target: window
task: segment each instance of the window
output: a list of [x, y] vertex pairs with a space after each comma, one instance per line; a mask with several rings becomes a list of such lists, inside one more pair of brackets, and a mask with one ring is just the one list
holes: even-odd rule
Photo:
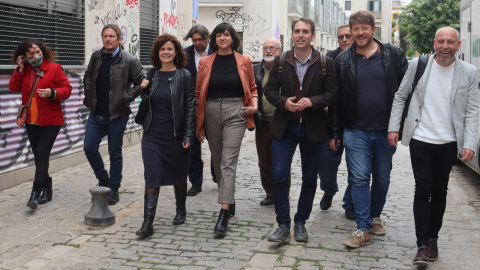
[[57, 52], [57, 57], [56, 62], [63, 65], [83, 65], [85, 56], [85, 50], [84, 11], [82, 1], [74, 0], [52, 1], [54, 0], [33, 0], [29, 1], [25, 0], [20, 1], [16, 0], [4, 0], [0, 5], [0, 23], [2, 27], [0, 34], [0, 65], [10, 65], [11, 61], [10, 53], [17, 47], [20, 42], [27, 38], [31, 38], [41, 40], [51, 49]]
[[350, 11], [351, 9], [351, 1], [345, 1], [345, 11]]
[[153, 45], [155, 40], [159, 34], [159, 0], [141, 0], [140, 3], [140, 60], [143, 65], [151, 65], [150, 59], [151, 53], [151, 49]]
[[376, 27], [375, 34], [374, 32], [374, 37], [377, 39], [381, 39], [381, 27]]
[[368, 1], [368, 3], [367, 10], [370, 11], [381, 11], [381, 1]]

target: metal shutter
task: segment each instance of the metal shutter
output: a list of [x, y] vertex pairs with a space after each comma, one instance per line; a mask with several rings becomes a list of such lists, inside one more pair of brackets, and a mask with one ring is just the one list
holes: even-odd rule
[[151, 48], [155, 40], [159, 34], [159, 0], [141, 0], [140, 3], [140, 60], [143, 65], [151, 65], [150, 58], [151, 52]]

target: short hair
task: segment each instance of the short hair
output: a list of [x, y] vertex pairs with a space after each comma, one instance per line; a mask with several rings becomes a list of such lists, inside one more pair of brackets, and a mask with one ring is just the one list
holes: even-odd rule
[[437, 36], [439, 31], [444, 29], [446, 28], [450, 28], [454, 30], [455, 30], [455, 31], [457, 35], [457, 40], [460, 40], [460, 32], [455, 28], [451, 26], [444, 26], [446, 27], [442, 27], [437, 30], [435, 34], [435, 39], [436, 37]]
[[175, 36], [168, 34], [163, 34], [158, 36], [155, 41], [152, 47], [151, 57], [151, 61], [152, 65], [156, 68], [161, 68], [162, 64], [159, 58], [159, 52], [161, 47], [166, 43], [170, 41], [174, 46], [176, 54], [174, 61], [174, 65], [178, 68], [184, 68], [187, 64], [187, 55], [183, 49], [181, 44]]
[[222, 22], [216, 26], [210, 35], [209, 48], [213, 50], [213, 51], [217, 51], [216, 39], [216, 35], [220, 33], [225, 33], [223, 32], [228, 31], [232, 38], [233, 42], [231, 46], [232, 50], [236, 51], [241, 45], [242, 44], [239, 35], [231, 24], [227, 22]]
[[[42, 41], [34, 39], [26, 39], [20, 43], [15, 50], [11, 52], [11, 63], [13, 64], [17, 64], [17, 58], [20, 56], [25, 56], [27, 51], [35, 45], [37, 45], [42, 52], [43, 58], [48, 60], [50, 62], [54, 62], [57, 55], [55, 51], [50, 50]], [[28, 62], [25, 63], [28, 64]]]
[[374, 17], [370, 12], [366, 11], [358, 11], [350, 16], [349, 19], [349, 27], [352, 28], [352, 26], [356, 23], [362, 23], [370, 25], [373, 28], [371, 29], [375, 28], [375, 21]]
[[292, 31], [293, 33], [296, 23], [300, 21], [310, 25], [312, 35], [313, 34], [315, 33], [315, 22], [311, 19], [307, 17], [301, 17], [301, 18], [297, 20], [293, 20], [291, 25]]
[[338, 31], [341, 29], [345, 28], [349, 28], [351, 27], [347, 24], [346, 24], [339, 26], [337, 29], [337, 33], [338, 35]]
[[207, 28], [203, 25], [199, 24], [197, 24], [192, 27], [184, 38], [185, 41], [187, 41], [190, 37], [191, 39], [194, 34], [200, 34], [202, 37], [203, 38], [208, 40], [209, 36], [209, 32]]
[[120, 27], [116, 24], [108, 24], [104, 26], [101, 32], [102, 39], [103, 37], [103, 33], [105, 29], [111, 29], [115, 31], [117, 35], [117, 40], [118, 38], [120, 46], [123, 50], [124, 48], [124, 46], [121, 41], [122, 41], [123, 37], [122, 38], [122, 33]]

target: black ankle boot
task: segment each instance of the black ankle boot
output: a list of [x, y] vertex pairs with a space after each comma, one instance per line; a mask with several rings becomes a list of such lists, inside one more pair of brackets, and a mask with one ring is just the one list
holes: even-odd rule
[[42, 193], [41, 195], [38, 203], [40, 204], [44, 204], [52, 200], [53, 193], [52, 184], [52, 178], [50, 177], [48, 177], [46, 182], [46, 186], [42, 189]]
[[136, 233], [136, 235], [140, 236], [145, 237], [153, 235], [153, 223], [156, 211], [159, 194], [157, 193], [145, 193], [144, 198], [144, 219], [143, 223], [141, 227]]
[[32, 209], [36, 209], [39, 202], [40, 192], [33, 190], [32, 190], [30, 198], [27, 204], [27, 206], [31, 208]]
[[227, 231], [229, 216], [230, 216], [229, 211], [230, 210], [222, 209], [221, 210], [219, 214], [218, 220], [214, 229], [214, 233], [217, 235], [221, 236], [225, 236]]
[[173, 225], [179, 225], [184, 223], [186, 219], [186, 202], [187, 192], [187, 188], [186, 186], [182, 188], [180, 188], [174, 187], [174, 190], [176, 202], [176, 215], [173, 221]]
[[230, 217], [233, 217], [235, 215], [236, 205], [234, 200], [234, 203], [229, 205], [229, 211]]

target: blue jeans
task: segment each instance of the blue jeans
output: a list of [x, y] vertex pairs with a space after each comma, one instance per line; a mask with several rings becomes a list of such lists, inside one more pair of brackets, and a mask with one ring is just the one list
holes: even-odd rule
[[289, 182], [292, 159], [296, 149], [297, 145], [299, 145], [301, 157], [302, 175], [302, 185], [296, 213], [294, 219], [294, 224], [304, 224], [310, 215], [317, 185], [317, 178], [321, 143], [310, 143], [307, 141], [306, 126], [297, 122], [290, 122], [287, 126], [283, 138], [280, 140], [273, 138], [272, 143], [272, 164], [273, 186], [273, 195], [275, 203], [276, 220], [279, 225], [285, 225], [290, 228], [291, 219], [290, 216], [289, 193]]
[[[392, 158], [397, 148], [389, 145], [386, 130], [378, 131], [366, 131], [355, 129], [345, 129], [344, 134], [344, 145], [346, 152], [346, 159], [350, 174], [350, 180], [352, 184], [351, 192], [355, 208], [356, 215], [357, 229], [371, 232], [372, 228], [372, 217], [380, 217], [384, 206], [390, 182], [390, 174], [392, 167]], [[370, 191], [370, 175], [372, 175], [372, 185]]]
[[318, 173], [320, 180], [320, 189], [325, 193], [334, 196], [338, 191], [337, 178], [338, 166], [340, 165], [343, 152], [343, 147], [339, 147], [336, 152], [330, 148], [329, 139], [321, 143], [320, 158]]
[[86, 127], [84, 145], [84, 152], [94, 172], [97, 179], [102, 180], [108, 178], [109, 174], [105, 169], [104, 162], [98, 150], [102, 138], [106, 136], [108, 137], [108, 150], [110, 158], [110, 176], [109, 187], [116, 190], [120, 187], [122, 179], [123, 158], [122, 153], [123, 137], [129, 116], [128, 115], [112, 120], [106, 117], [90, 113]]

